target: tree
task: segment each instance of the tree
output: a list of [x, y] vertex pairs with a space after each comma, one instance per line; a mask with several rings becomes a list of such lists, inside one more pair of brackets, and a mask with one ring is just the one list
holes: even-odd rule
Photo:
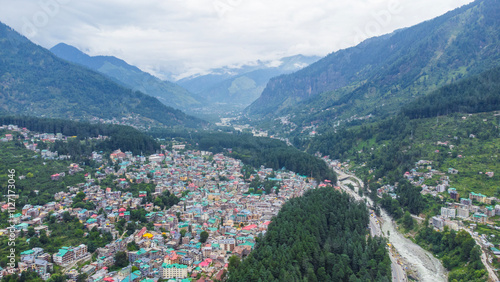
[[403, 217], [403, 223], [404, 227], [408, 229], [412, 229], [413, 227], [413, 219], [409, 211], [406, 211]]
[[123, 251], [120, 251], [116, 253], [114, 257], [115, 261], [115, 266], [121, 268], [126, 267], [128, 264], [127, 253]]
[[239, 267], [241, 263], [241, 259], [238, 256], [234, 255], [229, 258], [229, 262], [228, 269], [230, 272], [233, 271]]
[[86, 273], [82, 273], [78, 275], [77, 278], [76, 282], [85, 282], [87, 280], [88, 276]]
[[186, 229], [182, 229], [180, 230], [181, 238], [184, 237], [187, 232], [187, 230]]
[[68, 211], [67, 211], [63, 213], [63, 221], [67, 223], [68, 222], [70, 222], [73, 218]]
[[207, 240], [209, 236], [209, 233], [205, 231], [202, 231], [200, 234], [200, 241], [201, 243], [205, 243]]

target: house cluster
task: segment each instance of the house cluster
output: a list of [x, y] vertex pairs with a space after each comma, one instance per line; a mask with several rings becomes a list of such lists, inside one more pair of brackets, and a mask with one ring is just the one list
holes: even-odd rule
[[[441, 208], [441, 214], [432, 218], [432, 225], [441, 231], [445, 226], [449, 226], [452, 229], [457, 230], [462, 224], [459, 220], [468, 220], [483, 224], [487, 223], [489, 218], [500, 214], [500, 205], [491, 206], [492, 201], [496, 201], [496, 198], [488, 197], [484, 195], [472, 192], [471, 192], [468, 198], [460, 198], [459, 202], [447, 203], [447, 206]], [[483, 205], [474, 205], [476, 201]], [[449, 188], [454, 190], [455, 188]]]
[[20, 260], [18, 264], [18, 267], [21, 272], [23, 271], [30, 270], [37, 272], [44, 280], [48, 280], [50, 277], [50, 272], [54, 270], [53, 265], [50, 261], [51, 256], [47, 253], [41, 248], [34, 248], [20, 253]]
[[[245, 180], [242, 162], [225, 156], [202, 151], [167, 151], [146, 157], [118, 150], [109, 155], [113, 163], [101, 165], [93, 174], [86, 174], [85, 181], [53, 195], [56, 201], [38, 206], [27, 205], [13, 218], [18, 234], [32, 225], [37, 235], [43, 231], [50, 235], [47, 225], [43, 224], [50, 213], [59, 220], [66, 211], [77, 217], [87, 230], [96, 229], [112, 233], [114, 240], [104, 247], [97, 249], [97, 259], [80, 269], [68, 271], [68, 275], [75, 278], [81, 273], [87, 274], [90, 281], [140, 281], [154, 278], [175, 279], [194, 278], [202, 276], [212, 279], [222, 279], [227, 269], [229, 258], [234, 255], [242, 258], [248, 255], [255, 245], [257, 236], [265, 233], [272, 219], [287, 200], [300, 196], [309, 189], [313, 189], [320, 184], [312, 179], [287, 171], [276, 171], [262, 166]], [[62, 247], [57, 253], [45, 256], [48, 268], [55, 264], [65, 267], [73, 265], [77, 262], [91, 259], [86, 245]], [[149, 228], [144, 227], [125, 237], [115, 229], [119, 222], [131, 223], [131, 212], [144, 208]], [[109, 272], [109, 267], [114, 264], [114, 255], [120, 251], [126, 251], [130, 265], [138, 269], [127, 272]], [[250, 189], [250, 182], [256, 178], [273, 180], [277, 184], [268, 195], [261, 189]], [[167, 210], [161, 210], [159, 198], [167, 191], [178, 197], [181, 201]], [[72, 207], [73, 200], [80, 191], [85, 194], [84, 202], [91, 203], [96, 207], [92, 210]], [[154, 184], [154, 191], [128, 192], [132, 185], [143, 183]], [[117, 188], [101, 187], [100, 181], [113, 174]], [[82, 169], [76, 164], [72, 164], [68, 169], [68, 173], [76, 173]], [[132, 243], [138, 248], [134, 251], [127, 251], [127, 246]], [[96, 152], [91, 155], [93, 159], [102, 159], [102, 155]], [[40, 261], [38, 252], [31, 261], [35, 263]], [[201, 239], [204, 232], [209, 233], [206, 241]], [[6, 235], [8, 230], [0, 230]], [[2, 208], [8, 207], [4, 202]], [[320, 183], [325, 186], [330, 184]]]
[[[15, 135], [16, 133], [20, 135], [19, 137], [25, 147], [29, 150], [39, 153], [42, 158], [48, 160], [64, 160], [71, 159], [71, 155], [59, 155], [58, 152], [53, 152], [47, 149], [39, 149], [38, 144], [43, 142], [52, 143], [57, 141], [61, 141], [66, 142], [70, 138], [75, 138], [73, 137], [66, 136], [61, 133], [41, 133], [33, 132], [25, 128], [21, 128], [15, 125], [0, 125], [0, 130], [6, 130], [13, 133], [6, 133], [4, 138], [0, 138], [0, 142], [6, 142], [14, 140], [13, 132]], [[105, 140], [110, 137], [100, 135], [96, 137], [89, 137], [88, 140]]]

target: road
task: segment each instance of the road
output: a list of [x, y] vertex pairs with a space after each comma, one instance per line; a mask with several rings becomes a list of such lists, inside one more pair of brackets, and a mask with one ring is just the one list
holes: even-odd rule
[[[482, 252], [481, 257], [482, 263], [483, 263], [487, 270], [489, 275], [489, 281], [493, 281], [495, 282], [499, 281], [499, 280], [495, 272], [488, 262], [487, 257], [485, 252], [482, 247], [481, 250]], [[467, 231], [480, 247], [482, 246], [480, 239], [478, 236], [474, 236], [473, 232], [469, 229], [467, 228], [463, 228], [461, 229]]]
[[399, 265], [395, 257], [391, 255], [390, 257], [391, 259], [391, 265], [392, 281], [401, 282], [405, 282], [409, 280], [406, 278], [406, 274], [403, 269], [401, 265]]
[[[381, 230], [376, 228], [380, 226], [372, 216], [370, 216], [370, 226], [371, 234], [378, 234], [382, 233], [394, 247], [396, 251], [416, 268], [421, 281], [447, 281], [447, 270], [442, 266], [441, 262], [430, 253], [426, 251], [398, 232], [394, 223], [384, 210], [381, 210], [382, 220], [383, 224]], [[406, 275], [401, 265], [398, 264], [396, 259], [390, 251], [392, 264], [391, 265], [393, 281], [407, 281]], [[373, 206], [372, 200], [366, 197], [362, 197], [341, 183], [337, 184], [345, 191], [357, 200], [366, 201], [369, 206]], [[358, 178], [352, 175], [349, 175], [339, 170], [335, 170], [339, 178], [352, 177], [362, 185], [364, 183]], [[376, 223], [372, 223], [374, 219]]]
[[369, 229], [370, 227], [370, 233], [372, 237], [377, 236], [383, 236], [380, 226], [376, 217], [373, 213], [373, 211], [370, 211], [370, 224]]

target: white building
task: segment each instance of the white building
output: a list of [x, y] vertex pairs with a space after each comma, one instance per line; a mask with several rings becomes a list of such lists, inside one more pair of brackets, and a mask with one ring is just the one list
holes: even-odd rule
[[467, 209], [458, 208], [457, 211], [457, 216], [461, 218], [468, 218], [469, 216], [469, 210]]
[[444, 226], [444, 222], [443, 219], [440, 218], [436, 216], [435, 216], [433, 217], [432, 218], [432, 225], [436, 228], [440, 230], [442, 230]]
[[181, 278], [179, 279], [187, 278], [188, 274], [188, 266], [184, 265], [176, 264], [169, 264], [163, 263], [162, 266], [162, 279]]
[[452, 208], [448, 208], [442, 207], [441, 210], [441, 216], [447, 218], [454, 218], [456, 215], [456, 210]]

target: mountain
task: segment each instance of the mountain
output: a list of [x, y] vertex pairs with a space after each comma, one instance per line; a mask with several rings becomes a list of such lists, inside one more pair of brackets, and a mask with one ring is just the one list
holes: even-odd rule
[[195, 126], [202, 124], [201, 120], [188, 116], [180, 111], [164, 105], [155, 98], [137, 91], [133, 91], [117, 84], [101, 74], [58, 58], [49, 51], [31, 42], [8, 26], [0, 22], [0, 104], [1, 112], [26, 115], [81, 120], [88, 120], [96, 118], [111, 119], [115, 118], [138, 117], [142, 121], [148, 123], [155, 121], [170, 126], [182, 125]]
[[180, 109], [187, 109], [192, 106], [196, 106], [201, 104], [197, 97], [195, 97], [185, 89], [174, 83], [167, 81], [163, 81], [158, 78], [153, 76], [148, 73], [142, 71], [138, 68], [129, 64], [122, 60], [112, 56], [90, 56], [84, 53], [72, 46], [62, 43], [51, 48], [50, 51], [60, 58], [84, 66], [101, 73], [111, 78], [116, 82], [126, 87], [146, 94], [155, 97], [166, 105]]
[[246, 107], [258, 98], [271, 78], [280, 75], [293, 72], [305, 67], [318, 60], [320, 57], [297, 55], [275, 61], [267, 62], [258, 61], [253, 64], [245, 65], [238, 67], [227, 67], [212, 70], [210, 74], [185, 78], [179, 81], [178, 84], [206, 99], [209, 103], [226, 103]]
[[311, 122], [369, 114], [384, 115], [396, 112], [399, 108], [415, 98], [426, 94], [441, 86], [500, 65], [500, 0], [479, 0], [432, 20], [382, 36], [369, 39], [354, 47], [332, 53], [319, 61], [295, 73], [274, 78], [270, 81], [260, 97], [245, 110], [248, 114], [270, 116], [288, 113], [294, 113], [300, 122]]

